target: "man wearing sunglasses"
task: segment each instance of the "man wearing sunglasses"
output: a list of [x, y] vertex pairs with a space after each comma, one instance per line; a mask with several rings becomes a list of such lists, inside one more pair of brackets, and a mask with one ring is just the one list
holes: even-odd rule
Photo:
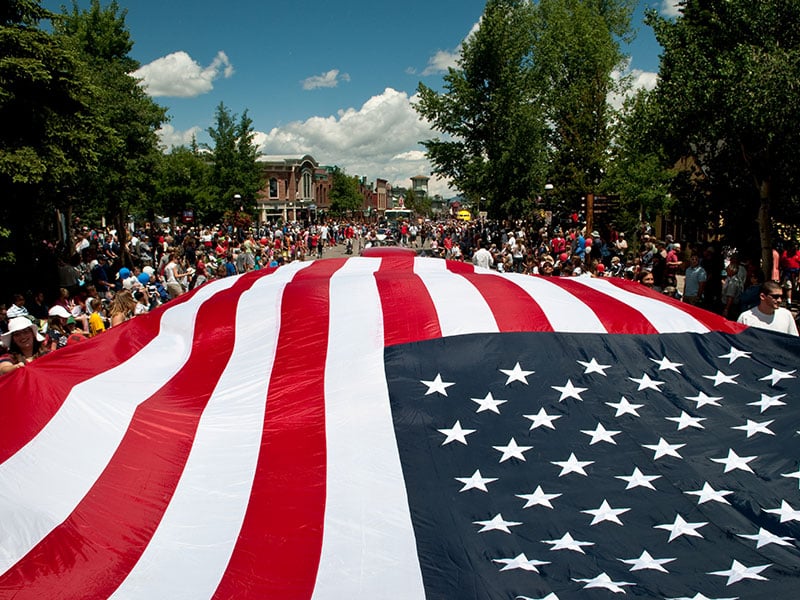
[[759, 305], [742, 313], [737, 321], [745, 325], [778, 331], [792, 335], [798, 336], [798, 331], [793, 314], [788, 310], [779, 306], [783, 298], [782, 287], [777, 283], [770, 280], [761, 285]]

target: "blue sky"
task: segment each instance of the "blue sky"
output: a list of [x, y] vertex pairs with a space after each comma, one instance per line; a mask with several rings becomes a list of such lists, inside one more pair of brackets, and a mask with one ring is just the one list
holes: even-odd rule
[[[221, 101], [237, 115], [246, 109], [254, 123], [258, 142], [264, 154], [311, 154], [322, 164], [337, 164], [353, 175], [387, 179], [394, 184], [408, 186], [411, 175], [431, 173], [418, 141], [435, 136], [410, 107], [419, 81], [438, 89], [447, 66], [452, 64], [461, 42], [478, 23], [486, 0], [410, 0], [395, 3], [349, 0], [338, 5], [312, 0], [297, 4], [267, 0], [117, 0], [128, 11], [126, 21], [135, 44], [131, 55], [143, 65], [137, 75], [143, 78], [149, 93], [167, 109], [170, 119], [161, 134], [166, 146], [188, 142], [194, 133], [201, 142], [208, 140], [205, 130], [213, 125], [214, 109]], [[637, 85], [653, 86], [660, 51], [649, 28], [642, 23], [644, 8], [651, 6], [667, 14], [674, 14], [674, 0], [641, 0], [633, 19], [638, 36], [629, 49], [631, 70]], [[430, 193], [452, 194], [445, 182], [431, 181]], [[65, 1], [44, 0], [43, 5], [56, 11]], [[89, 0], [78, 0], [81, 7], [87, 7]]]

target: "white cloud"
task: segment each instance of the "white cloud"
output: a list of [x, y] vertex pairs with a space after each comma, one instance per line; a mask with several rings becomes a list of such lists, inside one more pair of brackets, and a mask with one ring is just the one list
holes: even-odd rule
[[[310, 154], [321, 164], [338, 165], [352, 175], [366, 176], [371, 183], [377, 178], [385, 179], [394, 185], [410, 187], [410, 177], [421, 174], [430, 175], [431, 167], [419, 142], [435, 136], [427, 122], [421, 120], [413, 107], [416, 97], [387, 87], [382, 93], [367, 100], [360, 108], [348, 108], [328, 117], [315, 116], [303, 121], [292, 122], [267, 132], [257, 132], [255, 139], [260, 151], [265, 155]], [[453, 193], [445, 182], [432, 178], [428, 193], [451, 197]]]
[[210, 92], [213, 88], [213, 81], [221, 76], [228, 78], [233, 75], [234, 70], [227, 55], [223, 51], [219, 51], [213, 60], [207, 67], [203, 67], [184, 51], [179, 51], [157, 59], [133, 72], [133, 76], [142, 80], [142, 85], [149, 95], [155, 97], [165, 96], [172, 97], [193, 97]]
[[682, 0], [662, 0], [660, 12], [665, 16], [670, 17], [677, 17], [681, 14], [679, 5]]
[[610, 94], [607, 101], [616, 109], [621, 108], [625, 99], [634, 94], [640, 89], [652, 90], [656, 85], [658, 81], [658, 73], [645, 71], [638, 69], [629, 69], [630, 59], [623, 70], [616, 70], [611, 73], [612, 79], [617, 83], [623, 78], [628, 78], [631, 87], [621, 94], [618, 93]]
[[452, 51], [446, 51], [438, 50], [433, 56], [429, 58], [428, 64], [420, 75], [425, 76], [447, 72], [450, 67], [455, 68], [457, 65], [457, 61], [461, 53], [461, 46]]
[[632, 88], [635, 90], [642, 88], [649, 90], [654, 89], [658, 81], [658, 73], [635, 69], [630, 72], [632, 79]]
[[177, 130], [171, 125], [167, 123], [163, 125], [161, 129], [156, 132], [159, 137], [162, 144], [168, 150], [176, 146], [189, 146], [193, 138], [197, 138], [202, 131], [199, 126], [195, 126], [183, 131]]
[[340, 81], [349, 82], [351, 77], [346, 73], [342, 73], [337, 69], [333, 69], [319, 75], [309, 77], [302, 81], [302, 86], [304, 90], [311, 90], [319, 88], [328, 88], [337, 87]]
[[[457, 68], [457, 61], [461, 55], [463, 44], [463, 40], [454, 50], [438, 50], [434, 55], [429, 58], [426, 68], [422, 71], [421, 75], [425, 76], [443, 73], [447, 72], [449, 68]], [[465, 40], [470, 38], [480, 27], [480, 20], [472, 26], [465, 39]], [[414, 73], [414, 69], [408, 69], [407, 72]]]

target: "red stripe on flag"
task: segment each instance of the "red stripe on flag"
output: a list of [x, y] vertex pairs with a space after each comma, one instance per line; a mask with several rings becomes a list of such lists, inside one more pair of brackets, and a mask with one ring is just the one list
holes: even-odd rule
[[534, 331], [553, 331], [553, 328], [541, 307], [528, 293], [508, 279], [497, 276], [476, 274], [473, 266], [466, 263], [454, 261], [447, 261], [447, 269], [464, 277], [477, 289], [489, 306], [501, 332]]
[[156, 529], [173, 495], [190, 452], [200, 417], [233, 351], [238, 299], [262, 276], [254, 274], [242, 276], [232, 288], [218, 293], [200, 306], [197, 315], [191, 353], [185, 365], [169, 382], [137, 408], [126, 433], [108, 465], [91, 489], [68, 518], [51, 532], [20, 561], [0, 577], [0, 591], [14, 591], [16, 600], [48, 598], [58, 589], [58, 598], [106, 598], [119, 586], [138, 560]]
[[575, 281], [567, 277], [552, 277], [548, 279], [586, 304], [596, 315], [608, 333], [631, 334], [654, 334], [658, 333], [657, 329], [647, 320], [643, 314], [619, 300]]
[[399, 256], [382, 258], [380, 268], [375, 274], [378, 291], [381, 298], [384, 321], [384, 338], [386, 346], [438, 338], [442, 335], [439, 321], [434, 304], [426, 287], [420, 277], [414, 273], [414, 256]]
[[326, 492], [326, 452], [324, 379], [327, 356], [330, 307], [329, 301], [330, 285], [323, 285], [344, 263], [345, 259], [330, 259], [316, 262], [298, 273], [285, 288], [281, 305], [280, 330], [268, 392], [262, 443], [249, 503], [240, 534], [225, 573], [215, 593], [215, 598], [257, 598], [308, 599], [312, 595], [321, 552]]
[[186, 301], [187, 296], [181, 296], [163, 308], [125, 323], [87, 341], [63, 348], [38, 359], [31, 365], [0, 378], [1, 415], [0, 422], [0, 463], [4, 462], [28, 443], [41, 431], [59, 410], [74, 387], [128, 360], [157, 336], [164, 311]]
[[610, 282], [624, 290], [645, 297], [661, 301], [689, 314], [711, 331], [736, 334], [747, 328], [746, 326], [726, 319], [721, 316], [704, 309], [685, 303], [681, 302], [674, 298], [667, 296], [639, 283], [616, 278], [608, 278]]

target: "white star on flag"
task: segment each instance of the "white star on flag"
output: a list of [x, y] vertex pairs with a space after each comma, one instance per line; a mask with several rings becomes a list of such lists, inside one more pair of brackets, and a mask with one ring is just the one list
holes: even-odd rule
[[725, 496], [732, 494], [733, 492], [729, 490], [715, 490], [708, 482], [704, 482], [703, 488], [701, 490], [689, 491], [684, 492], [688, 495], [693, 495], [698, 497], [697, 505], [712, 501], [726, 504], [730, 504]]
[[704, 406], [709, 405], [718, 407], [721, 406], [718, 401], [722, 400], [722, 397], [711, 397], [701, 391], [697, 396], [691, 397], [684, 397], [688, 400], [696, 402], [697, 404], [696, 408], [698, 409]]
[[640, 417], [640, 416], [636, 409], [642, 408], [644, 404], [632, 404], [623, 396], [618, 403], [614, 403], [606, 402], [607, 405], [616, 409], [615, 417], [620, 417], [626, 414], [630, 414], [636, 417]]
[[665, 357], [659, 360], [650, 358], [650, 360], [655, 363], [659, 365], [659, 371], [666, 370], [671, 370], [675, 372], [680, 373], [678, 368], [684, 365], [681, 363], [673, 362]]
[[751, 352], [747, 351], [742, 351], [731, 346], [730, 352], [727, 354], [721, 355], [717, 358], [725, 358], [729, 359], [729, 365], [739, 358], [750, 358]]
[[648, 389], [652, 389], [659, 392], [661, 391], [659, 386], [665, 385], [665, 382], [651, 379], [648, 374], [644, 373], [641, 378], [635, 378], [629, 377], [628, 379], [636, 383], [638, 383], [638, 387], [637, 391], [642, 391]]
[[793, 478], [798, 479], [798, 487], [800, 490], [800, 468], [797, 469], [799, 470], [794, 472], [783, 474], [781, 474], [782, 477], [789, 478]]
[[586, 584], [582, 589], [599, 588], [607, 589], [615, 593], [625, 593], [624, 586], [632, 586], [636, 585], [635, 583], [622, 581], [614, 581], [604, 572], [590, 579], [579, 579], [573, 578], [573, 581]]
[[705, 378], [710, 380], [714, 382], [714, 387], [718, 387], [720, 385], [724, 383], [728, 383], [738, 385], [738, 383], [734, 380], [740, 375], [738, 374], [728, 375], [719, 370], [717, 370], [716, 374], [711, 376], [702, 376]]
[[668, 543], [679, 537], [685, 535], [687, 536], [703, 538], [703, 536], [699, 533], [696, 530], [708, 524], [707, 522], [686, 522], [681, 515], [677, 514], [674, 522], [670, 524], [663, 524], [654, 526], [654, 528], [666, 530], [670, 532]]
[[569, 378], [565, 386], [550, 386], [554, 389], [562, 393], [558, 401], [561, 402], [568, 398], [573, 398], [583, 402], [583, 400], [580, 396], [580, 394], [589, 388], [585, 388], [575, 387]]
[[535, 506], [544, 506], [553, 510], [553, 507], [550, 501], [563, 495], [560, 493], [555, 493], [551, 494], [544, 492], [541, 486], [537, 486], [536, 490], [531, 494], [517, 494], [516, 497], [526, 500], [526, 505], [522, 508], [529, 508]]
[[552, 545], [551, 551], [568, 550], [577, 552], [584, 554], [583, 546], [591, 546], [596, 545], [592, 542], [584, 541], [579, 541], [572, 538], [571, 534], [567, 531], [562, 538], [550, 540], [540, 540], [544, 543]]
[[769, 580], [759, 574], [771, 566], [770, 564], [748, 567], [734, 559], [729, 570], [709, 572], [708, 574], [717, 576], [728, 577], [726, 585], [729, 586], [739, 581], [746, 579], [763, 580]]
[[475, 432], [477, 430], [471, 429], [463, 429], [458, 419], [453, 427], [448, 429], [439, 429], [438, 431], [446, 436], [446, 439], [443, 441], [442, 446], [448, 444], [454, 441], [458, 441], [464, 445], [468, 445], [466, 440], [466, 436]]
[[670, 558], [656, 559], [651, 556], [647, 550], [644, 550], [639, 558], [631, 559], [618, 559], [623, 563], [631, 565], [630, 571], [647, 570], [655, 570], [667, 573], [669, 572], [662, 566], [677, 559], [675, 558]]
[[780, 380], [785, 379], [791, 379], [797, 377], [793, 374], [797, 371], [795, 370], [784, 372], [773, 368], [771, 374], [767, 376], [760, 378], [759, 381], [771, 381], [771, 385], [774, 387]]
[[774, 432], [769, 429], [769, 425], [775, 421], [771, 420], [763, 422], [756, 422], [748, 419], [745, 425], [731, 427], [732, 429], [746, 431], [746, 437], [749, 438], [759, 433], [762, 433], [770, 435], [775, 435]]
[[749, 403], [748, 406], [756, 406], [760, 407], [760, 412], [763, 413], [768, 409], [772, 407], [785, 406], [787, 404], [779, 399], [786, 396], [786, 394], [782, 394], [774, 396], [770, 396], [762, 393], [760, 401]]
[[486, 397], [481, 399], [477, 398], [471, 398], [472, 401], [478, 403], [478, 409], [475, 411], [478, 413], [486, 411], [490, 411], [500, 415], [499, 406], [507, 402], [507, 400], [495, 400], [491, 392], [488, 392]]
[[476, 470], [472, 476], [464, 478], [454, 478], [465, 485], [459, 492], [467, 491], [473, 489], [477, 489], [484, 492], [488, 492], [486, 485], [493, 482], [497, 481], [497, 478], [486, 478], [481, 475], [480, 470]]
[[712, 598], [710, 598], [701, 593], [697, 593], [692, 597], [679, 597], [666, 599], [669, 600], [739, 600], [739, 597]]
[[691, 427], [699, 429], [704, 429], [704, 426], [700, 422], [706, 420], [706, 418], [692, 417], [684, 411], [681, 411], [681, 415], [678, 417], [666, 417], [666, 420], [674, 422], [678, 424], [677, 430], [679, 431]]
[[494, 449], [502, 453], [502, 456], [499, 461], [501, 463], [512, 458], [516, 458], [525, 462], [524, 452], [534, 448], [531, 446], [519, 446], [513, 437], [506, 446], [493, 446]]
[[580, 364], [585, 367], [584, 374], [598, 373], [602, 375], [607, 377], [605, 370], [611, 367], [611, 365], [602, 365], [597, 362], [595, 358], [592, 358], [590, 362], [576, 361]]
[[454, 382], [444, 382], [441, 377], [441, 374], [437, 374], [434, 380], [430, 381], [422, 380], [420, 382], [428, 387], [428, 389], [425, 393], [426, 396], [431, 394], [438, 393], [444, 396], [448, 396], [446, 389], [454, 384]]
[[652, 445], [643, 445], [643, 447], [650, 449], [654, 451], [654, 461], [658, 460], [664, 456], [671, 456], [682, 459], [682, 456], [676, 451], [687, 445], [685, 444], [669, 444], [664, 438], [660, 438], [658, 444]]
[[638, 487], [645, 487], [654, 490], [656, 489], [651, 482], [662, 477], [659, 475], [646, 475], [642, 473], [638, 467], [635, 467], [633, 473], [629, 476], [615, 476], [615, 478], [620, 479], [627, 482], [626, 490]]
[[723, 458], [710, 458], [710, 461], [725, 465], [724, 469], [724, 473], [727, 473], [733, 470], [742, 470], [753, 473], [752, 469], [749, 467], [748, 463], [757, 458], [757, 456], [752, 456], [740, 457], [733, 449], [729, 449], [727, 457]]
[[698, 592], [698, 593], [691, 597], [687, 596], [682, 596], [679, 598], [668, 598], [665, 600], [739, 600], [739, 596], [734, 596], [730, 598], [710, 598], [707, 596]]
[[573, 452], [567, 460], [568, 461], [552, 461], [550, 463], [561, 467], [562, 469], [558, 477], [561, 477], [570, 473], [577, 473], [584, 476], [588, 476], [584, 469], [584, 467], [588, 466], [594, 463], [594, 461], [579, 461]]
[[503, 571], [517, 569], [527, 570], [528, 571], [539, 572], [537, 567], [551, 563], [547, 561], [541, 561], [533, 559], [528, 559], [524, 553], [523, 553], [513, 558], [493, 559], [493, 562], [506, 565], [500, 570]]
[[622, 521], [617, 517], [620, 515], [630, 510], [630, 508], [625, 508], [615, 509], [611, 507], [605, 499], [597, 509], [582, 510], [581, 513], [592, 515], [593, 519], [590, 525], [592, 526], [605, 521], [608, 521], [623, 525]]
[[593, 445], [600, 442], [606, 442], [616, 446], [616, 442], [613, 437], [621, 433], [621, 431], [615, 430], [606, 430], [602, 424], [599, 422], [594, 430], [581, 430], [581, 432], [591, 437], [589, 444]]
[[541, 598], [534, 598], [520, 595], [515, 597], [515, 600], [560, 600], [558, 596], [554, 593], [550, 593], [546, 596]]
[[503, 374], [507, 375], [508, 378], [505, 384], [506, 386], [515, 381], [518, 381], [528, 385], [527, 376], [535, 373], [535, 371], [526, 371], [521, 369], [519, 362], [517, 362], [514, 368], [510, 370], [500, 369]]
[[779, 515], [781, 523], [792, 521], [800, 521], [800, 511], [796, 510], [784, 500], [783, 500], [780, 507], [775, 509], [764, 509], [764, 512]]
[[479, 531], [479, 533], [496, 530], [510, 534], [511, 532], [509, 528], [515, 526], [521, 525], [523, 523], [504, 520], [501, 514], [499, 514], [487, 521], [476, 521], [472, 523], [483, 527]]
[[750, 535], [738, 534], [738, 537], [756, 541], [756, 548], [758, 549], [769, 544], [774, 544], [784, 546], [794, 546], [793, 542], [795, 538], [778, 536], [760, 527], [758, 533]]
[[525, 418], [532, 421], [529, 431], [535, 429], [541, 426], [555, 430], [556, 429], [552, 422], [562, 417], [559, 415], [550, 415], [546, 412], [545, 408], [541, 408], [539, 412], [535, 415], [524, 415]]

